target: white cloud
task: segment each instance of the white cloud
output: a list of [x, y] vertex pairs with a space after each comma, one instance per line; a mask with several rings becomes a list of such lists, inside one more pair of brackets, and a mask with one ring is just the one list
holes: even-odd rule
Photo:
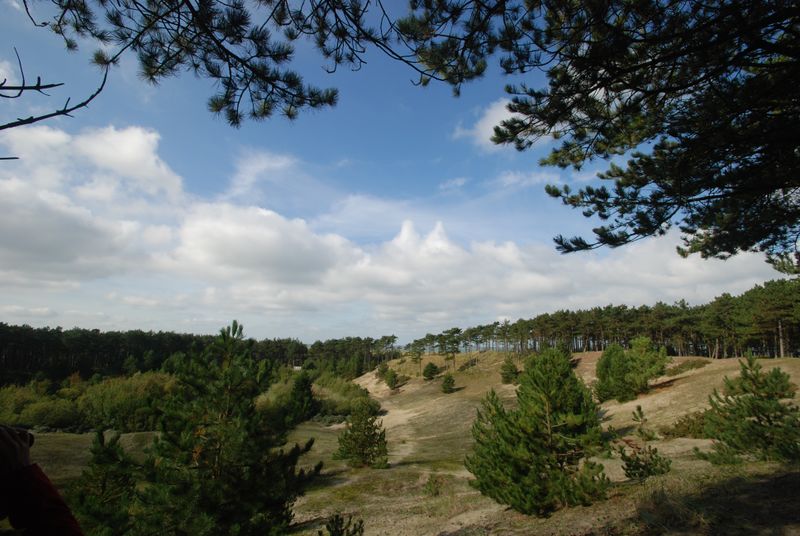
[[532, 186], [540, 186], [544, 184], [554, 184], [560, 182], [559, 175], [555, 173], [538, 171], [529, 172], [511, 171], [505, 171], [490, 183], [501, 188], [524, 188]]
[[[133, 229], [129, 222], [110, 220], [100, 217], [60, 193], [39, 190], [15, 178], [0, 181], [0, 273], [19, 284], [21, 280], [29, 279], [32, 284], [42, 279], [48, 282], [81, 279], [85, 277], [101, 277], [114, 272], [127, 254], [126, 244]], [[9, 279], [4, 278], [3, 282], [8, 283]]]
[[458, 190], [462, 188], [468, 181], [468, 179], [461, 177], [450, 179], [439, 184], [439, 191], [449, 191]]
[[182, 193], [182, 182], [180, 177], [158, 156], [157, 152], [160, 135], [155, 131], [138, 127], [120, 129], [110, 126], [105, 128], [86, 131], [75, 139], [74, 148], [100, 170], [112, 173], [118, 178], [125, 180], [129, 188], [153, 196], [164, 194], [172, 201], [177, 201]]
[[237, 198], [253, 195], [256, 185], [260, 182], [274, 178], [275, 174], [286, 171], [296, 166], [297, 160], [290, 156], [264, 152], [248, 151], [238, 160], [235, 173], [231, 181], [230, 186], [225, 195], [226, 198]]
[[0, 314], [11, 316], [27, 318], [49, 318], [55, 316], [57, 313], [48, 307], [28, 307], [16, 305], [2, 305], [0, 308]]
[[173, 258], [180, 271], [194, 272], [203, 276], [226, 280], [232, 278], [245, 278], [249, 281], [267, 280], [277, 283], [319, 282], [322, 275], [342, 258], [351, 255], [351, 249], [346, 240], [336, 235], [323, 235], [312, 233], [305, 221], [298, 219], [289, 220], [272, 211], [252, 206], [242, 206], [223, 203], [211, 203], [196, 205], [189, 213], [178, 231], [180, 243]]
[[[308, 341], [316, 337], [396, 333], [405, 339], [457, 325], [465, 327], [500, 317], [513, 319], [564, 308], [582, 308], [611, 303], [635, 305], [685, 298], [694, 304], [704, 302], [723, 292], [739, 293], [775, 275], [758, 254], [740, 255], [726, 262], [679, 258], [674, 250], [678, 240], [676, 233], [613, 250], [561, 256], [549, 245], [493, 238], [498, 208], [511, 202], [508, 195], [481, 213], [476, 207], [488, 203], [484, 198], [460, 208], [360, 195], [330, 196], [317, 218], [288, 218], [286, 211], [265, 208], [254, 196], [236, 195], [226, 199], [195, 199], [182, 192], [182, 181], [158, 155], [158, 133], [142, 128], [92, 130], [72, 135], [50, 128], [22, 129], [0, 137], [0, 142], [26, 157], [0, 169], [0, 309], [6, 322], [24, 321], [38, 317], [51, 324], [128, 328], [212, 331], [232, 317], [245, 321], [252, 336], [296, 336]], [[307, 181], [303, 187], [320, 182], [302, 173], [302, 163], [288, 155], [252, 152], [239, 159], [229, 192], [247, 192], [266, 182], [265, 197], [294, 176]], [[497, 179], [510, 189], [557, 180], [545, 174], [508, 172]], [[457, 240], [447, 233], [457, 226], [455, 235], [473, 238]], [[452, 187], [464, 186], [466, 179], [453, 179]]]
[[491, 103], [481, 114], [475, 124], [468, 128], [464, 128], [461, 124], [457, 126], [452, 135], [454, 139], [470, 139], [472, 143], [487, 152], [496, 152], [502, 150], [503, 146], [494, 144], [491, 140], [494, 133], [494, 127], [498, 125], [503, 121], [512, 117], [512, 115], [508, 110], [509, 99], [501, 98]]

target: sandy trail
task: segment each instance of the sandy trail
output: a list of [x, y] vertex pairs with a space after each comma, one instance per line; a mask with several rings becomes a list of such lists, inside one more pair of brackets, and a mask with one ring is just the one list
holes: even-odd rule
[[392, 398], [393, 393], [383, 381], [382, 382], [374, 372], [358, 377], [354, 382], [367, 390], [373, 398], [379, 401], [384, 412], [381, 418], [382, 425], [386, 431], [389, 448], [389, 464], [400, 462], [408, 458], [414, 453], [416, 441], [410, 424], [411, 420], [419, 415], [420, 411], [412, 409], [400, 408]]

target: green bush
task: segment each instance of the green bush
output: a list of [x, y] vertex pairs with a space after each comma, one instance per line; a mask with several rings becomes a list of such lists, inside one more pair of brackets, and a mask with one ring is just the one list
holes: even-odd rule
[[676, 438], [681, 437], [703, 439], [707, 439], [708, 437], [705, 431], [706, 411], [698, 411], [684, 415], [671, 425], [659, 428], [660, 433], [667, 438]]
[[160, 412], [159, 407], [164, 398], [169, 395], [174, 385], [174, 379], [171, 375], [160, 372], [135, 373], [132, 377], [120, 377], [110, 378], [93, 385], [88, 386], [77, 402], [85, 423], [89, 427], [100, 429], [112, 428], [123, 432], [144, 431], [154, 430]]
[[75, 403], [69, 400], [54, 398], [50, 398], [37, 401], [27, 405], [20, 415], [19, 420], [22, 425], [33, 427], [42, 427], [60, 429], [74, 429], [82, 427], [82, 422], [81, 415]]
[[451, 393], [455, 391], [455, 378], [449, 373], [444, 376], [442, 381], [441, 388], [443, 393], [447, 394]]
[[438, 366], [431, 362], [430, 362], [423, 368], [423, 378], [426, 380], [431, 380], [439, 374], [440, 370]]
[[595, 385], [595, 392], [599, 400], [603, 401], [611, 399], [616, 399], [621, 402], [632, 400], [640, 393], [647, 391], [649, 380], [663, 374], [669, 361], [664, 348], [659, 349], [653, 346], [649, 338], [643, 337], [633, 339], [630, 350], [626, 352], [619, 344], [612, 344], [604, 351], [597, 365], [597, 381]]
[[377, 415], [380, 410], [380, 404], [369, 397], [368, 391], [362, 387], [341, 377], [326, 372], [317, 377], [314, 383], [315, 395], [319, 398], [320, 404], [319, 415], [323, 418], [332, 418], [342, 423], [352, 412], [353, 405], [356, 401], [360, 401], [368, 405], [372, 414]]
[[37, 393], [31, 385], [21, 386], [10, 385], [0, 388], [0, 421], [4, 424], [13, 426], [21, 424], [20, 419], [20, 415], [27, 406], [42, 399], [42, 395]]

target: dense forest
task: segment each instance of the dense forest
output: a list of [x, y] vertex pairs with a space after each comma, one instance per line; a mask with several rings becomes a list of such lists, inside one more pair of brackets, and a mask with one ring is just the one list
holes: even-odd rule
[[[464, 351], [494, 350], [520, 352], [536, 351], [548, 346], [565, 343], [574, 351], [604, 350], [612, 342], [627, 346], [635, 336], [645, 335], [673, 355], [703, 355], [716, 358], [737, 357], [749, 352], [763, 356], [780, 357], [800, 354], [800, 279], [771, 281], [753, 288], [739, 296], [724, 294], [704, 305], [690, 306], [683, 300], [671, 305], [663, 303], [633, 307], [611, 305], [578, 311], [561, 310], [514, 322], [504, 321], [466, 328], [453, 328], [417, 339], [406, 346], [410, 353], [437, 353], [450, 355]], [[171, 355], [203, 350], [214, 340], [212, 336], [135, 330], [106, 332], [85, 329], [37, 328], [0, 323], [0, 384], [25, 382], [38, 376], [58, 381], [76, 372], [85, 378], [160, 369], [163, 362]], [[348, 337], [315, 342], [309, 345], [294, 339], [248, 339], [246, 343], [255, 358], [285, 365], [317, 369], [352, 379], [399, 353], [394, 334], [377, 338]]]
[[771, 281], [756, 286], [739, 296], [724, 293], [705, 305], [690, 306], [683, 299], [671, 305], [659, 302], [651, 306], [632, 307], [611, 305], [578, 311], [561, 310], [511, 322], [507, 320], [463, 329], [453, 328], [417, 339], [409, 345], [412, 352], [450, 354], [466, 351], [494, 350], [519, 352], [538, 351], [546, 347], [565, 344], [573, 351], [601, 351], [616, 342], [627, 348], [636, 336], [647, 336], [671, 355], [697, 355], [715, 358], [740, 357], [750, 352], [760, 356], [780, 357], [800, 355], [800, 279]]

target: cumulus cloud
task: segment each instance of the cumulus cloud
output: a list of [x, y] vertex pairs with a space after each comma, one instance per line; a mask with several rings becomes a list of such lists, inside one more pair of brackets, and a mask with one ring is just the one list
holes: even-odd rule
[[350, 255], [350, 246], [342, 237], [335, 235], [323, 235], [312, 232], [305, 221], [300, 219], [287, 219], [272, 211], [252, 206], [241, 206], [224, 203], [204, 203], [194, 207], [182, 223], [178, 232], [180, 243], [172, 259], [179, 271], [225, 280], [243, 278], [252, 281], [263, 280], [283, 284], [319, 282], [322, 274]]
[[78, 154], [84, 156], [100, 171], [113, 174], [116, 179], [123, 179], [132, 190], [140, 191], [152, 196], [163, 194], [176, 202], [182, 193], [182, 180], [158, 155], [157, 151], [160, 135], [155, 131], [138, 127], [120, 129], [110, 126], [105, 128], [89, 130], [76, 138], [73, 145]]
[[38, 190], [16, 178], [0, 180], [0, 272], [19, 284], [21, 279], [30, 279], [33, 285], [40, 277], [48, 282], [88, 277], [100, 277], [112, 273], [125, 255], [125, 244], [133, 229], [129, 222], [108, 220], [97, 216], [87, 209], [76, 204], [65, 196], [54, 192]]
[[[329, 196], [327, 205], [313, 217], [297, 218], [242, 194], [264, 182], [275, 188], [274, 174], [302, 175], [302, 163], [289, 155], [253, 152], [240, 157], [226, 197], [196, 199], [182, 192], [183, 181], [158, 154], [158, 133], [138, 127], [97, 129], [71, 134], [43, 126], [2, 135], [0, 143], [30, 157], [0, 169], [0, 309], [6, 321], [27, 321], [32, 318], [63, 325], [212, 331], [233, 317], [247, 322], [251, 336], [296, 336], [308, 341], [320, 337], [396, 333], [405, 339], [457, 325], [466, 327], [501, 317], [515, 319], [557, 309], [589, 307], [611, 303], [635, 305], [684, 298], [699, 304], [723, 292], [741, 292], [775, 275], [759, 255], [743, 254], [724, 262], [678, 257], [674, 250], [679, 238], [674, 233], [619, 249], [561, 256], [550, 245], [498, 239], [464, 239], [465, 230], [491, 228], [493, 217], [471, 210], [461, 216], [459, 240], [447, 233], [459, 215], [431, 205], [359, 195]], [[555, 180], [545, 175], [508, 172], [498, 179], [509, 189]], [[454, 189], [467, 183], [453, 178]]]

